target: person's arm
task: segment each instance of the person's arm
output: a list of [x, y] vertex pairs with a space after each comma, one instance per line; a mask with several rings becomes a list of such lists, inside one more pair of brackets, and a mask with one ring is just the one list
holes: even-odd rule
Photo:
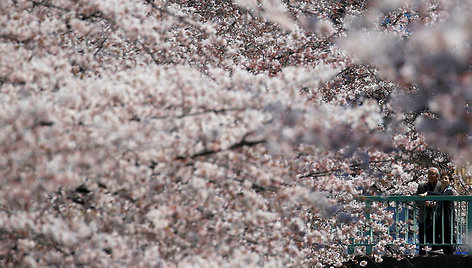
[[452, 190], [453, 189], [447, 189], [447, 190], [441, 193], [437, 192], [429, 191], [428, 190], [427, 195], [454, 195], [454, 194]]
[[452, 188], [448, 188], [445, 192], [446, 195], [451, 195], [451, 196], [455, 195], [454, 192], [454, 190]]
[[417, 189], [416, 193], [414, 194], [418, 195], [424, 193], [425, 191], [424, 186], [423, 188], [422, 183], [419, 183]]

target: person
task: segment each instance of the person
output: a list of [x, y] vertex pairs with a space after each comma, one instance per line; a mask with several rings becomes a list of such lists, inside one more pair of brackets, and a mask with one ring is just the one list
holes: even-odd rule
[[[447, 244], [452, 244], [454, 241], [453, 237], [454, 233], [454, 223], [455, 219], [454, 210], [454, 201], [439, 201], [435, 209], [435, 216], [436, 233], [434, 234], [436, 238], [436, 243]], [[456, 194], [451, 184], [453, 179], [452, 175], [446, 175], [441, 177], [440, 184], [440, 192], [429, 191], [419, 195], [421, 196], [434, 195], [447, 195], [452, 196]], [[450, 245], [441, 246], [441, 247], [445, 255], [452, 255], [454, 251], [454, 246]]]
[[[432, 228], [427, 230], [427, 227], [432, 226], [433, 218], [433, 214], [436, 203], [432, 201], [418, 201], [417, 205], [419, 209], [418, 218], [418, 229], [419, 243], [422, 244], [428, 243], [432, 243], [433, 233]], [[417, 195], [421, 195], [428, 192], [432, 192], [439, 193], [441, 185], [438, 181], [440, 174], [438, 169], [434, 167], [430, 167], [427, 174], [428, 181], [419, 184], [416, 193]], [[420, 246], [419, 255], [425, 255], [426, 253], [424, 246]]]

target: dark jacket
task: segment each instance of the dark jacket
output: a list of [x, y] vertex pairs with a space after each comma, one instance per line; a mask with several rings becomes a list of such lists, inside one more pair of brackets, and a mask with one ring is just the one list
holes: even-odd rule
[[[435, 217], [437, 232], [437, 238], [442, 240], [437, 241], [442, 244], [443, 229], [444, 227], [444, 243], [451, 243], [451, 234], [453, 234], [454, 223], [455, 219], [454, 210], [454, 201], [439, 201], [435, 209], [435, 213], [436, 217]], [[451, 196], [456, 194], [454, 190], [450, 185], [443, 190], [441, 188], [439, 193], [433, 192], [428, 191], [428, 195], [447, 195]]]
[[[419, 201], [418, 200], [417, 205], [419, 209], [418, 218], [418, 223], [424, 223], [426, 218], [426, 221], [431, 221], [432, 219], [433, 212], [435, 208], [436, 207], [426, 207], [424, 201]], [[428, 182], [424, 182], [419, 184], [417, 190], [416, 195], [422, 194], [426, 192], [431, 192], [438, 193], [441, 191], [441, 187], [440, 182], [437, 182], [436, 185], [432, 185]]]

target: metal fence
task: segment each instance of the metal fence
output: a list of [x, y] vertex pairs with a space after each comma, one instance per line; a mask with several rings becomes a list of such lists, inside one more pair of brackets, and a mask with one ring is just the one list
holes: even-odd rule
[[[360, 246], [365, 247], [366, 254], [371, 254], [375, 245], [381, 240], [381, 236], [385, 234], [380, 235], [373, 231], [372, 225], [377, 224], [382, 224], [388, 226], [387, 235], [397, 241], [401, 241], [405, 244], [420, 246], [438, 247], [443, 246], [451, 246], [460, 247], [472, 244], [472, 237], [468, 237], [472, 232], [472, 196], [449, 196], [438, 195], [434, 196], [366, 196], [358, 198], [359, 201], [365, 202], [365, 219], [371, 224], [366, 225], [362, 235], [366, 238], [360, 243], [352, 243], [349, 248], [350, 253], [354, 253], [354, 248]], [[420, 221], [419, 207], [427, 201], [437, 202], [436, 203], [451, 201], [454, 205], [454, 216], [449, 218], [444, 216], [444, 205], [431, 209], [432, 217], [433, 221]], [[378, 209], [387, 210], [393, 215], [393, 219], [387, 222], [372, 218], [373, 205]], [[420, 223], [424, 225], [423, 243], [420, 243], [419, 233], [418, 232]], [[431, 237], [427, 237], [428, 232], [432, 232]], [[450, 226], [453, 228], [446, 228]]]

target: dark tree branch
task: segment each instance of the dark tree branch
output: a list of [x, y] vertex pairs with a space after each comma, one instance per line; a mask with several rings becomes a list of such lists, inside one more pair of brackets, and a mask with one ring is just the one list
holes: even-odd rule
[[[344, 169], [333, 169], [331, 170], [319, 171], [310, 173], [302, 176], [300, 178], [316, 177], [320, 177], [332, 174], [338, 172], [344, 171]], [[397, 158], [391, 159], [381, 160], [369, 161], [369, 165], [371, 164], [380, 163], [395, 162], [401, 159], [399, 157], [395, 157]], [[361, 167], [365, 165], [365, 163], [357, 163], [355, 164], [349, 165], [349, 168], [356, 168]]]

